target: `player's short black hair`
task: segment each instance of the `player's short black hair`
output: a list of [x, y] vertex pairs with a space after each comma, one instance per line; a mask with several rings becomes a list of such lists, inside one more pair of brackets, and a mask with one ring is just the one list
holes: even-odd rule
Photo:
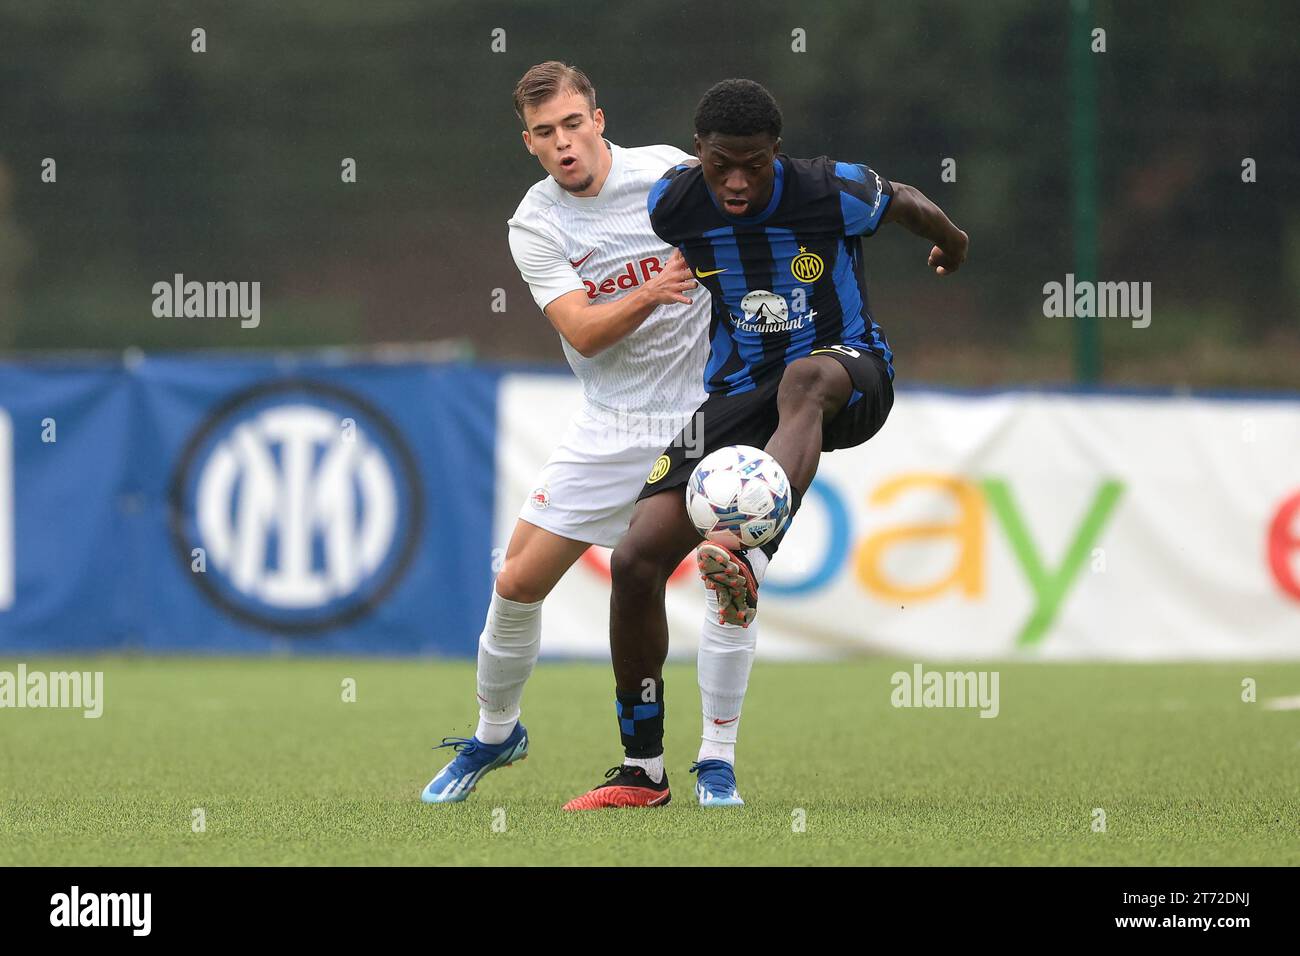
[[696, 133], [701, 136], [711, 133], [744, 136], [768, 133], [776, 140], [780, 137], [782, 129], [782, 114], [774, 98], [768, 90], [758, 83], [748, 79], [734, 78], [718, 82], [704, 94], [697, 107], [694, 120]]

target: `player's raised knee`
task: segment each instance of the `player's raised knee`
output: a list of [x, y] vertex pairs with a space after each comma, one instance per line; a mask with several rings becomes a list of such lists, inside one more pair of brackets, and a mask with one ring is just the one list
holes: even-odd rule
[[837, 362], [820, 357], [810, 356], [793, 361], [783, 375], [779, 388], [779, 397], [786, 400], [803, 400], [823, 406], [830, 400], [851, 388], [846, 371]]
[[495, 585], [496, 592], [501, 598], [518, 603], [534, 603], [545, 599], [549, 590], [546, 585], [538, 581], [532, 580], [518, 561], [507, 560], [498, 574]]

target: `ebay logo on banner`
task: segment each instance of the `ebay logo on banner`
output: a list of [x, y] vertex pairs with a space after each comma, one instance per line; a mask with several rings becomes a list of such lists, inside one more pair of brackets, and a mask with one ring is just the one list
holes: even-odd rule
[[[949, 496], [957, 508], [957, 517], [950, 521], [899, 525], [877, 530], [855, 543], [850, 540], [852, 524], [846, 499], [831, 480], [820, 478], [813, 482], [804, 511], [819, 504], [824, 510], [828, 532], [823, 536], [820, 557], [812, 562], [812, 568], [794, 580], [769, 574], [764, 593], [807, 597], [827, 587], [849, 565], [864, 589], [880, 600], [925, 601], [954, 588], [973, 600], [983, 595], [986, 511], [991, 511], [1007, 538], [1035, 598], [1035, 606], [1016, 639], [1020, 645], [1031, 645], [1042, 639], [1101, 534], [1122, 491], [1122, 484], [1111, 479], [1102, 483], [1080, 521], [1064, 557], [1053, 566], [1042, 556], [1005, 480], [992, 478], [975, 481], [939, 473], [906, 473], [876, 486], [867, 499], [873, 507], [887, 506], [908, 493], [922, 491]], [[922, 584], [897, 582], [886, 574], [884, 556], [892, 547], [920, 541], [956, 542], [959, 558], [944, 577]], [[592, 548], [583, 557], [584, 565], [607, 578], [609, 573], [608, 550]], [[693, 557], [688, 555], [669, 580], [670, 587], [696, 580]]]
[[[943, 520], [917, 520], [879, 526], [855, 539], [849, 501], [831, 478], [819, 477], [811, 487], [802, 515], [819, 508], [822, 532], [814, 537], [810, 556], [808, 541], [800, 542], [806, 559], [797, 570], [777, 559], [763, 589], [767, 594], [807, 598], [827, 588], [847, 571], [867, 595], [884, 602], [921, 604], [954, 593], [973, 601], [984, 598], [987, 539], [996, 531], [1004, 538], [1032, 596], [1032, 609], [1016, 635], [1017, 646], [1028, 647], [1041, 643], [1086, 565], [1104, 571], [1105, 556], [1099, 545], [1124, 492], [1124, 483], [1111, 477], [1099, 481], [1088, 499], [1079, 502], [1063, 552], [1047, 556], [1006, 478], [970, 478], [943, 473], [918, 471], [900, 474], [877, 484], [866, 496], [866, 505], [873, 510], [893, 507], [917, 495], [940, 496], [945, 506]], [[1299, 490], [1279, 503], [1268, 525], [1263, 560], [1281, 592], [1300, 602], [1300, 494]], [[901, 580], [890, 571], [889, 555], [899, 548], [931, 545], [955, 552], [955, 559], [930, 581]], [[608, 552], [592, 548], [584, 558], [584, 565], [608, 578]], [[694, 562], [688, 555], [668, 583], [677, 586], [695, 581]]]
[[[1095, 566], [1105, 558], [1097, 545], [1124, 490], [1123, 482], [1110, 478], [1099, 483], [1090, 501], [1083, 505], [1064, 554], [1053, 564], [1042, 552], [1005, 478], [972, 479], [943, 474], [918, 472], [899, 475], [878, 485], [867, 497], [870, 507], [888, 507], [912, 492], [947, 496], [955, 507], [956, 517], [946, 521], [899, 524], [874, 531], [851, 545], [848, 505], [832, 483], [817, 480], [810, 490], [826, 509], [830, 529], [822, 559], [812, 573], [797, 581], [768, 582], [768, 592], [803, 595], [825, 588], [846, 564], [862, 587], [876, 599], [923, 602], [954, 590], [973, 600], [984, 595], [984, 547], [990, 515], [1005, 537], [1034, 599], [1034, 608], [1017, 635], [1017, 645], [1028, 646], [1041, 641], [1089, 558]], [[1266, 564], [1278, 588], [1289, 597], [1300, 602], [1300, 491], [1280, 502], [1267, 528]], [[954, 543], [958, 557], [944, 576], [925, 583], [896, 581], [887, 573], [885, 557], [892, 548], [917, 542]]]
[[[809, 491], [825, 507], [829, 530], [822, 560], [800, 581], [770, 581], [766, 587], [772, 593], [804, 596], [828, 586], [844, 566], [850, 566], [858, 584], [879, 600], [922, 602], [954, 590], [971, 600], [983, 597], [987, 530], [990, 515], [1007, 540], [1034, 599], [1033, 609], [1017, 635], [1018, 646], [1036, 645], [1046, 634], [1065, 598], [1088, 559], [1101, 560], [1094, 549], [1123, 491], [1122, 483], [1112, 479], [1101, 482], [1080, 517], [1063, 556], [1053, 562], [1044, 556], [1015, 500], [1008, 481], [996, 477], [976, 480], [940, 473], [918, 472], [901, 474], [880, 484], [867, 496], [871, 507], [886, 507], [911, 494], [922, 493], [947, 497], [956, 514], [949, 520], [892, 525], [872, 531], [855, 543], [850, 541], [851, 522], [846, 501], [831, 481], [816, 480]], [[886, 554], [898, 547], [924, 542], [955, 545], [957, 557], [945, 575], [923, 583], [897, 581], [886, 571]]]

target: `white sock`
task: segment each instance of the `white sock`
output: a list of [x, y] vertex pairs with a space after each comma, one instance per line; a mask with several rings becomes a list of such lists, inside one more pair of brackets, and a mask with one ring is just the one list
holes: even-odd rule
[[712, 589], [706, 589], [706, 607], [699, 648], [697, 670], [703, 717], [702, 743], [697, 760], [722, 759], [734, 765], [739, 720], [753, 660], [757, 637], [757, 625], [754, 621], [748, 628], [718, 623], [718, 597]]
[[749, 561], [752, 570], [756, 580], [761, 586], [770, 560], [764, 551], [760, 548], [753, 548], [745, 551], [745, 556]]
[[703, 739], [697, 757], [697, 762], [715, 759], [722, 760], [730, 764], [734, 767], [735, 763], [735, 743], [725, 743]]
[[636, 758], [624, 757], [623, 765], [637, 766], [643, 768], [650, 779], [657, 784], [663, 779], [664, 771], [664, 764], [663, 755], [651, 758]]
[[494, 587], [484, 629], [480, 636], [477, 673], [477, 690], [480, 706], [480, 717], [475, 736], [484, 743], [495, 744], [505, 742], [520, 717], [520, 705], [524, 686], [539, 656], [542, 602], [520, 603], [501, 598]]

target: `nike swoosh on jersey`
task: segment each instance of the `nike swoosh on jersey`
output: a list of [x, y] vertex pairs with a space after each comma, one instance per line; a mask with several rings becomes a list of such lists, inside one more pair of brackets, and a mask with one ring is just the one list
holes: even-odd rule
[[594, 247], [589, 253], [577, 260], [570, 260], [572, 267], [576, 269], [580, 267], [596, 250]]
[[704, 278], [727, 271], [725, 268], [721, 269], [706, 271], [696, 270], [696, 278]]

